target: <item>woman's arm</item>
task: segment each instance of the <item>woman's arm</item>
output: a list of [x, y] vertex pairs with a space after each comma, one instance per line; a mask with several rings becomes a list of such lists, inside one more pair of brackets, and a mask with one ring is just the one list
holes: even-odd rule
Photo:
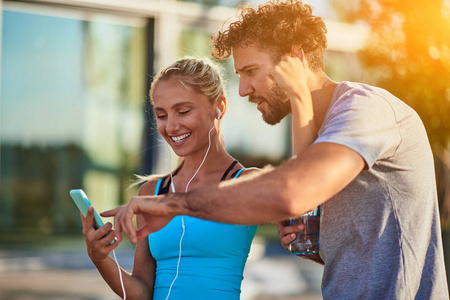
[[[116, 294], [122, 298], [124, 298], [121, 281], [119, 274], [119, 269], [114, 259], [109, 255], [111, 251], [118, 247], [119, 243], [113, 239], [115, 234], [111, 223], [107, 223], [97, 230], [93, 229], [93, 209], [89, 208], [86, 218], [83, 221], [84, 232], [88, 255], [105, 281]], [[142, 286], [141, 281], [136, 279], [130, 274], [124, 270], [120, 269], [127, 299], [143, 299], [138, 297], [132, 297], [136, 294], [141, 295], [146, 288]], [[139, 242], [139, 244], [146, 242], [144, 240]]]
[[[93, 229], [93, 208], [89, 208], [85, 219], [81, 214], [83, 225], [83, 232], [86, 242], [88, 254], [94, 264], [105, 281], [116, 294], [124, 298], [121, 280], [119, 274], [119, 270], [117, 265], [113, 258], [109, 256], [110, 252], [114, 250], [120, 244], [114, 240], [115, 232], [112, 228], [112, 224], [109, 222], [97, 230]], [[156, 264], [150, 252], [148, 244], [148, 239], [143, 239], [137, 243], [135, 253], [133, 273], [131, 274], [120, 268], [120, 270], [127, 299], [152, 299], [153, 292], [155, 268]], [[154, 189], [155, 183], [150, 182], [145, 185], [147, 189]], [[143, 219], [137, 217], [138, 224], [142, 226]], [[140, 190], [139, 195], [142, 196], [147, 195]]]
[[[155, 279], [156, 264], [155, 260], [151, 254], [147, 237], [137, 243], [135, 253], [133, 269], [132, 276], [133, 279], [140, 282], [140, 290], [129, 291], [133, 293], [133, 298], [126, 298], [129, 299], [153, 299], [153, 291]], [[137, 226], [143, 226], [144, 220], [141, 216], [137, 216]]]

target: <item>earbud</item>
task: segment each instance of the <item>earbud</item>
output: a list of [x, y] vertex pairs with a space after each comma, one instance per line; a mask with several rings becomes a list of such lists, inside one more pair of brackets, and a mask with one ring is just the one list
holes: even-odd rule
[[218, 107], [217, 109], [217, 114], [218, 112], [217, 119], [220, 120], [221, 111]]

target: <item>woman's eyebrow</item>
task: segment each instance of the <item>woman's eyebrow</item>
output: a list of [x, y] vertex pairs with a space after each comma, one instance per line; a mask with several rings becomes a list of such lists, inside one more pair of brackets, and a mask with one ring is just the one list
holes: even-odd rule
[[[188, 105], [192, 105], [193, 103], [189, 101], [181, 101], [183, 102], [178, 102], [173, 105], [172, 105], [171, 109], [175, 109], [180, 107]], [[161, 107], [154, 107], [154, 110], [157, 111], [157, 110], [160, 111], [164, 111], [166, 110]]]
[[188, 101], [181, 101], [183, 102], [178, 102], [173, 105], [172, 108], [173, 109], [184, 106], [188, 105], [192, 105], [192, 102]]

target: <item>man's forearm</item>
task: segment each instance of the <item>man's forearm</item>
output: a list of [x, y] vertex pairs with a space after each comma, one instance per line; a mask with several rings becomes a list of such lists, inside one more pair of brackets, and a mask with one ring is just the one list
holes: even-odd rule
[[[266, 206], [271, 206], [271, 201], [266, 199], [277, 197], [279, 195], [272, 195], [270, 190], [266, 191], [265, 197], [258, 197], [258, 193], [251, 186], [257, 181], [261, 180], [261, 176], [255, 175], [249, 175], [249, 177], [243, 177], [232, 182], [224, 182], [218, 185], [204, 187], [186, 195], [184, 208], [186, 214], [205, 219], [209, 219], [221, 222], [245, 225], [252, 225], [266, 223], [274, 217], [264, 213]], [[274, 212], [278, 208], [274, 207], [270, 210]], [[265, 172], [266, 170], [260, 171]]]
[[282, 177], [277, 176], [272, 172], [276, 169], [272, 167], [267, 167], [262, 170], [235, 180], [214, 185], [204, 187], [183, 195], [181, 200], [183, 205], [179, 213], [220, 222], [247, 225], [256, 225], [284, 219], [290, 216], [289, 208], [285, 205], [284, 192], [286, 189], [286, 183]]
[[279, 221], [308, 212], [327, 200], [346, 186], [357, 176], [364, 166], [363, 158], [353, 150], [337, 144], [319, 143], [308, 147], [302, 154], [278, 167], [265, 168], [259, 172], [217, 185], [207, 186], [185, 194], [174, 195], [168, 205], [172, 207], [175, 214], [183, 214], [205, 219], [221, 222], [248, 225], [253, 225]]

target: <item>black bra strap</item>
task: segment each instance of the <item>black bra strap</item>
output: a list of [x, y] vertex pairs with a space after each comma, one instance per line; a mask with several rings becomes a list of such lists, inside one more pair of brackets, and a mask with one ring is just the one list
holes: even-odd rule
[[225, 180], [228, 174], [238, 162], [239, 161], [235, 160], [234, 161], [225, 172], [222, 177], [220, 181], [221, 181]]
[[[158, 194], [167, 194], [169, 191], [170, 186], [172, 181], [172, 177], [176, 175], [178, 173], [179, 169], [177, 169], [170, 177], [170, 175], [164, 178], [162, 183], [161, 184], [160, 190]], [[166, 185], [164, 187], [164, 183], [167, 178], [169, 179]]]
[[[160, 186], [160, 188], [158, 192], [158, 195], [166, 194], [170, 192], [169, 191], [172, 180], [170, 176], [170, 175], [166, 177], [164, 177], [162, 182]], [[225, 180], [228, 174], [238, 162], [236, 159], [228, 168], [223, 175], [221, 181]], [[232, 177], [239, 171], [238, 169], [237, 171], [233, 173]], [[167, 182], [167, 184], [165, 184], [166, 179], [168, 179]], [[171, 175], [174, 176], [177, 172]]]
[[235, 178], [235, 177], [240, 170], [241, 172], [241, 169], [238, 169], [232, 173], [230, 177], [231, 178]]
[[[163, 180], [160, 186], [160, 188], [158, 192], [158, 195], [166, 194], [168, 193], [171, 180], [170, 176], [164, 178], [161, 180]], [[164, 184], [167, 178], [169, 178], [168, 182], [164, 187]]]

